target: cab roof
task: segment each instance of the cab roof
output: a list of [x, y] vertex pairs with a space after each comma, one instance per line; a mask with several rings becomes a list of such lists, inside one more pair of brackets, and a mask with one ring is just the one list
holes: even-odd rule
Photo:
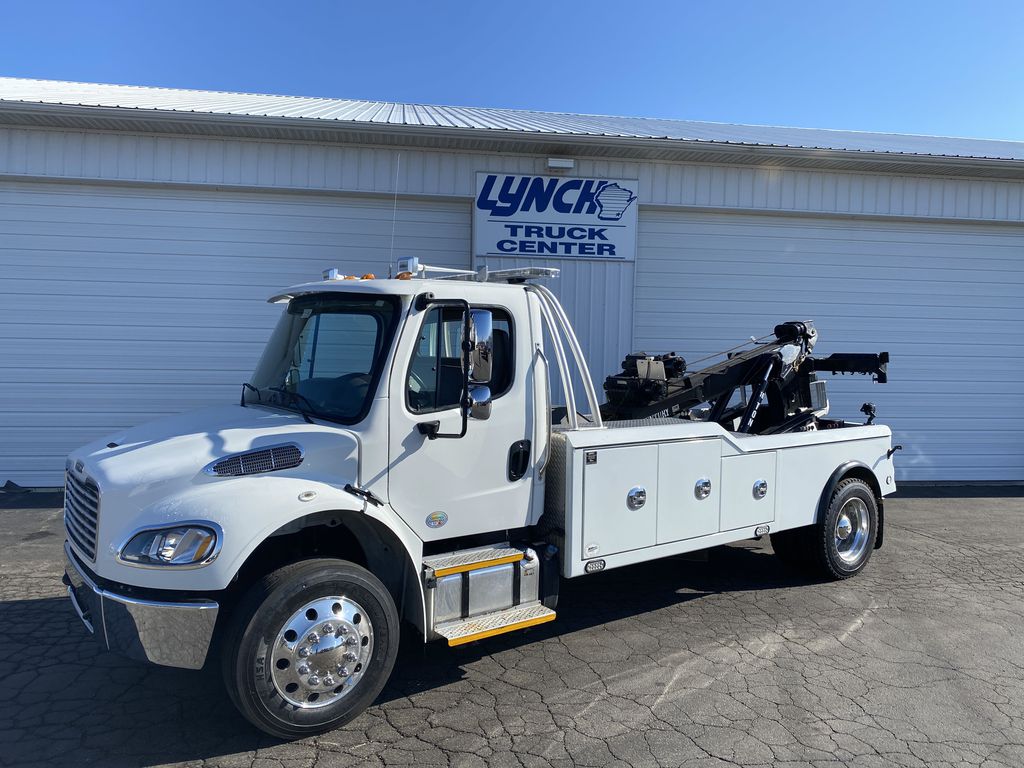
[[[540, 266], [517, 267], [493, 270], [485, 265], [474, 271], [421, 264], [417, 257], [404, 257], [398, 260], [399, 275], [402, 279], [395, 278], [379, 279], [371, 275], [360, 277], [343, 275], [336, 267], [324, 271], [322, 280], [294, 286], [270, 298], [269, 303], [280, 303], [302, 295], [337, 292], [403, 296], [415, 295], [427, 291], [437, 291], [443, 294], [457, 292], [451, 290], [453, 285], [474, 286], [466, 291], [476, 293], [479, 288], [485, 286], [490, 290], [522, 289], [522, 284], [529, 280], [552, 278], [559, 276], [560, 269]], [[429, 274], [440, 274], [444, 277], [430, 278]]]
[[474, 280], [464, 280], [419, 278], [405, 279], [370, 278], [366, 279], [345, 279], [323, 280], [294, 285], [267, 299], [269, 303], [281, 303], [289, 301], [295, 297], [320, 293], [363, 293], [373, 295], [413, 296], [428, 291], [449, 291], [456, 285], [471, 286], [475, 289], [485, 288], [489, 290], [523, 290], [523, 283], [493, 282], [482, 282]]

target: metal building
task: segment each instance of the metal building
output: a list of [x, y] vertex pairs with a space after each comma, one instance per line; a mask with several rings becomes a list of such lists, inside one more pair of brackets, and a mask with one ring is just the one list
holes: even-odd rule
[[[60, 485], [65, 452], [104, 433], [160, 415], [237, 398], [279, 310], [263, 302], [277, 288], [316, 277], [325, 267], [380, 274], [394, 257], [412, 255], [429, 264], [463, 267], [543, 262], [563, 270], [554, 288], [567, 304], [599, 382], [632, 349], [678, 352], [692, 359], [769, 331], [778, 320], [814, 319], [822, 335], [819, 351], [890, 351], [890, 384], [832, 380], [833, 413], [855, 418], [861, 401], [872, 399], [902, 445], [901, 480], [1024, 481], [1024, 143], [208, 92], [0, 78], [0, 479], [36, 487]], [[571, 219], [594, 224], [573, 232], [545, 228]]]

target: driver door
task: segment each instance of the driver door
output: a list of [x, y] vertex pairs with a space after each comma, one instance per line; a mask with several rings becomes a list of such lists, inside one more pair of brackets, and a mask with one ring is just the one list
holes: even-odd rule
[[526, 526], [530, 513], [533, 457], [531, 450], [522, 478], [510, 469], [510, 457], [521, 459], [532, 432], [532, 398], [526, 398], [526, 366], [518, 364], [529, 359], [529, 337], [518, 337], [512, 318], [525, 315], [525, 296], [510, 296], [522, 302], [522, 308], [473, 305], [493, 312], [494, 350], [491, 381], [492, 405], [488, 420], [469, 419], [464, 437], [428, 439], [416, 425], [437, 420], [440, 434], [458, 434], [462, 428], [462, 309], [435, 306], [412, 311], [400, 347], [391, 383], [390, 456], [388, 490], [390, 502], [400, 516], [425, 541]]

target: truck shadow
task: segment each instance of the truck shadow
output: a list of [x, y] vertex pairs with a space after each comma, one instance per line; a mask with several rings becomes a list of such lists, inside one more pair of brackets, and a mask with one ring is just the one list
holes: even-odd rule
[[777, 589], [822, 583], [817, 579], [784, 567], [765, 545], [752, 541], [708, 550], [706, 561], [680, 556], [653, 561], [561, 582], [556, 621], [523, 631], [510, 633], [456, 648], [449, 648], [441, 643], [423, 644], [415, 632], [409, 631], [404, 639], [393, 675], [378, 700], [377, 705], [450, 684], [464, 678], [464, 667], [484, 657], [553, 638], [570, 638], [573, 634], [598, 626], [685, 604], [715, 594]]
[[[8, 764], [23, 765], [65, 763], [73, 753], [75, 764], [93, 763], [108, 766], [145, 766], [202, 760], [270, 747], [278, 742], [252, 729], [235, 710], [222, 689], [217, 668], [194, 673], [137, 664], [101, 650], [84, 632], [65, 597], [0, 601], [0, 723], [0, 753]], [[505, 635], [455, 649], [436, 644], [424, 646], [414, 631], [405, 631], [394, 674], [369, 714], [345, 728], [358, 730], [374, 710], [387, 709], [390, 702], [458, 682], [466, 676], [468, 666], [489, 655], [558, 637], [568, 641], [574, 633], [599, 625], [698, 600], [713, 593], [781, 588], [810, 582], [782, 567], [766, 548], [750, 543], [713, 550], [707, 563], [674, 558], [646, 563], [563, 583], [557, 621], [524, 632]]]

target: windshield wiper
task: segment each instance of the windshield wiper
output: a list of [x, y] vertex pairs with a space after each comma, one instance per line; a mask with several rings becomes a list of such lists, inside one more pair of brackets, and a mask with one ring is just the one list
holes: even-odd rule
[[311, 415], [317, 415], [315, 408], [310, 400], [303, 395], [297, 392], [286, 389], [282, 387], [268, 387], [267, 390], [289, 396], [296, 405], [300, 405], [300, 403], [305, 403], [306, 408], [299, 407], [299, 411], [306, 422], [312, 424]]
[[240, 406], [246, 407], [245, 398], [245, 390], [247, 389], [252, 391], [257, 394], [258, 402], [262, 400], [259, 389], [250, 383], [248, 382], [243, 382], [241, 386], [242, 389], [240, 399]]

